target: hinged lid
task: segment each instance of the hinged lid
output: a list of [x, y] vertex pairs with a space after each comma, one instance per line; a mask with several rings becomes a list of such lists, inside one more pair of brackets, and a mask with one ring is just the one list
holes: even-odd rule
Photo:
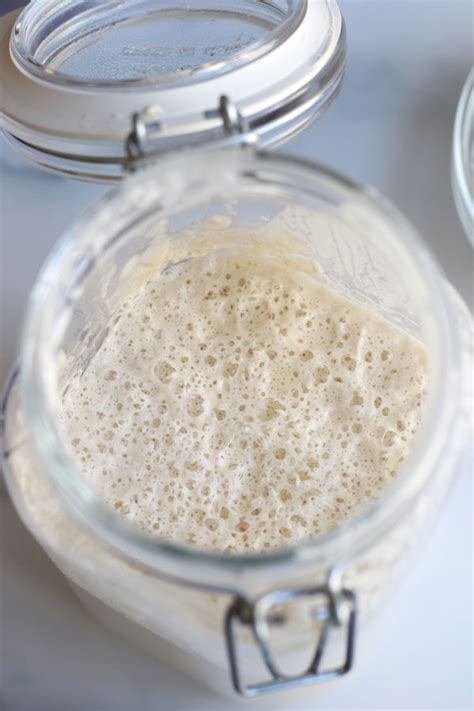
[[120, 177], [124, 169], [133, 115], [149, 115], [160, 132], [154, 132], [153, 152], [223, 140], [230, 133], [217, 108], [222, 95], [230, 98], [246, 128], [257, 138], [260, 147], [282, 141], [310, 122], [333, 98], [341, 80], [345, 59], [345, 40], [343, 23], [336, 0], [113, 0], [33, 0], [19, 15], [9, 14], [0, 22], [0, 86], [2, 127], [8, 139], [31, 158], [45, 167], [86, 178], [107, 179]]

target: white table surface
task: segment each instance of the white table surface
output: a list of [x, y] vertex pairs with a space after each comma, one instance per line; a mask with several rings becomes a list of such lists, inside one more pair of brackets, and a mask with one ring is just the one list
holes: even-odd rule
[[[285, 147], [285, 151], [314, 158], [375, 186], [395, 201], [421, 231], [452, 282], [472, 305], [473, 256], [455, 212], [450, 185], [450, 154], [452, 125], [457, 98], [472, 60], [473, 6], [469, 0], [341, 0], [347, 24], [349, 57], [345, 83], [340, 97], [324, 117]], [[222, 700], [99, 627], [85, 612], [53, 565], [21, 524], [5, 493], [1, 498], [1, 659], [0, 710], [5, 711], [177, 711], [241, 709], [243, 705]], [[472, 458], [459, 476], [436, 529], [411, 576], [391, 600], [380, 623], [381, 639], [371, 656], [345, 680], [318, 693], [307, 704], [291, 703], [292, 709], [472, 709], [472, 533]], [[12, 365], [27, 295], [40, 264], [65, 226], [92, 200], [104, 192], [104, 187], [76, 182], [47, 174], [22, 162], [2, 144], [0, 163], [0, 209], [2, 313], [0, 383]], [[6, 11], [9, 0], [0, 0], [0, 12]]]

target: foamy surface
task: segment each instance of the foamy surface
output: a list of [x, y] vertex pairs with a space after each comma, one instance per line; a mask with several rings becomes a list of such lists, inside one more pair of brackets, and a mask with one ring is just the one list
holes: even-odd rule
[[173, 265], [145, 283], [123, 303], [118, 319], [84, 373], [70, 382], [63, 403], [62, 424], [86, 477], [114, 508], [146, 529], [172, 541], [225, 551], [263, 550], [323, 534], [350, 518], [378, 496], [397, 475], [422, 416], [427, 377], [425, 351], [416, 340], [365, 309], [341, 297], [315, 279], [278, 259], [249, 248], [219, 251]]

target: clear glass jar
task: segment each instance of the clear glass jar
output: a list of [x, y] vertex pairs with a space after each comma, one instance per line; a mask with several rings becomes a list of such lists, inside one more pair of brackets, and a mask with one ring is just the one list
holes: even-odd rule
[[474, 69], [472, 69], [464, 85], [459, 101], [454, 125], [452, 155], [452, 188], [458, 212], [466, 234], [474, 246]]
[[[247, 695], [341, 675], [350, 669], [367, 635], [368, 622], [391, 587], [398, 585], [408, 559], [432, 524], [469, 438], [471, 318], [453, 288], [447, 283], [411, 225], [383, 197], [317, 165], [288, 158], [264, 155], [249, 147], [165, 156], [158, 164], [139, 171], [104, 198], [67, 232], [48, 260], [32, 293], [17, 370], [8, 387], [4, 402], [3, 449], [8, 489], [23, 521], [99, 620], [153, 652], [175, 661], [220, 692], [236, 690]], [[295, 253], [320, 264], [323, 280], [341, 293], [416, 336], [429, 352], [429, 395], [424, 421], [401, 472], [381, 498], [354, 519], [323, 537], [281, 550], [239, 555], [199, 551], [145, 535], [105, 504], [88, 485], [61, 441], [58, 428], [59, 400], [68, 377], [83, 368], [98, 347], [121, 298], [123, 284], [133, 270], [149, 269], [152, 252], [195, 232], [209, 215], [227, 216], [216, 236], [216, 243], [226, 239], [226, 225], [258, 233], [259, 226], [271, 220], [286, 232]], [[265, 249], [278, 249], [277, 229], [274, 238], [265, 237]], [[184, 251], [181, 258], [193, 258], [193, 253]]]

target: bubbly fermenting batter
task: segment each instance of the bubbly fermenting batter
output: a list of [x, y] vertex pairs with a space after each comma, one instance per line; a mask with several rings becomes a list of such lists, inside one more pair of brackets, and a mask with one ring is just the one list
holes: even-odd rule
[[427, 377], [426, 353], [419, 342], [376, 315], [342, 297], [315, 278], [260, 250], [225, 249], [174, 264], [150, 279], [124, 301], [119, 316], [84, 373], [70, 381], [63, 400], [62, 425], [87, 478], [113, 507], [147, 530], [177, 542], [226, 551], [260, 550], [285, 545], [328, 532], [378, 497], [399, 470], [422, 416]]

